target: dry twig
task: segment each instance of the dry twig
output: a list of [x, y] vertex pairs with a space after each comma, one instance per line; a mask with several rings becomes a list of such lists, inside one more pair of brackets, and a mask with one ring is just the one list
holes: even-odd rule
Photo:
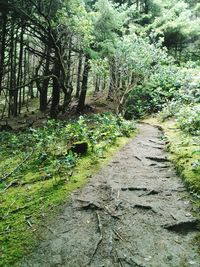
[[19, 162], [21, 163], [17, 165], [11, 172], [0, 178], [0, 182], [4, 181], [5, 180], [9, 177], [19, 168], [31, 157], [34, 151], [34, 149], [32, 149], [31, 153], [28, 154], [25, 159], [21, 162]]

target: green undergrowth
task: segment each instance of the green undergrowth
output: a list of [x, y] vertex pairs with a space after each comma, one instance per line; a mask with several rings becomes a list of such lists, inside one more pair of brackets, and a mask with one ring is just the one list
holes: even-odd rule
[[176, 163], [176, 167], [181, 174], [187, 186], [192, 194], [200, 198], [200, 136], [194, 136], [185, 133], [176, 127], [176, 122], [172, 121], [167, 121], [162, 124], [164, 128], [166, 137], [169, 142], [168, 147], [169, 151], [171, 152], [171, 156], [172, 160]]
[[[167, 142], [167, 148], [170, 153], [171, 160], [174, 162], [177, 171], [182, 178], [187, 188], [191, 195], [191, 199], [194, 205], [195, 213], [196, 216], [200, 217], [200, 157], [200, 135], [193, 135], [187, 132], [182, 130], [179, 126], [179, 122], [175, 121], [174, 119], [166, 120], [163, 122], [159, 122], [156, 118], [146, 120], [148, 123], [161, 126], [163, 128], [165, 137]], [[200, 235], [195, 239], [200, 249]]]
[[[0, 133], [1, 148], [0, 155], [0, 245], [0, 266], [6, 267], [12, 266], [33, 249], [40, 237], [40, 233], [49, 216], [53, 218], [59, 208], [67, 199], [72, 191], [84, 185], [89, 177], [97, 171], [103, 164], [107, 163], [116, 151], [122, 146], [128, 142], [130, 136], [134, 136], [135, 126], [133, 122], [126, 122], [122, 118], [114, 116], [110, 114], [103, 114], [86, 117], [80, 117], [78, 120], [64, 123], [53, 121], [49, 121], [44, 128], [36, 129], [31, 129], [23, 133]], [[88, 144], [88, 150], [86, 154], [80, 155], [72, 152], [73, 144], [81, 143], [83, 142]]]
[[177, 170], [182, 177], [186, 185], [189, 190], [197, 199], [200, 198], [200, 136], [196, 136], [182, 131], [178, 126], [176, 120], [168, 120], [164, 122], [159, 122], [157, 119], [153, 118], [144, 121], [155, 125], [159, 125], [163, 128], [166, 140], [168, 144], [167, 147], [168, 151], [171, 153], [170, 156], [172, 160], [175, 164]]
[[[192, 201], [194, 205], [195, 215], [200, 218], [200, 136], [192, 135], [182, 131], [182, 130], [177, 128], [177, 123], [174, 121], [167, 121], [162, 124], [164, 129], [167, 140], [169, 141], [168, 148], [171, 153], [171, 159], [175, 164], [178, 171], [186, 185], [192, 197]], [[198, 234], [195, 239], [195, 243], [196, 242], [199, 249], [200, 254], [200, 234]]]
[[[170, 120], [166, 120], [163, 122], [159, 122], [156, 118], [152, 118], [144, 121], [154, 125], [158, 125], [162, 127], [164, 131], [164, 135], [167, 143], [167, 149], [170, 153], [170, 157], [176, 168], [178, 173], [182, 178], [191, 196], [191, 200], [193, 204], [194, 210], [194, 215], [200, 219], [200, 136], [198, 135], [190, 134], [187, 130], [183, 131], [179, 124], [179, 122], [171, 118]], [[200, 234], [198, 234], [194, 241], [197, 245], [200, 248], [200, 238]], [[199, 254], [200, 250], [199, 248]]]

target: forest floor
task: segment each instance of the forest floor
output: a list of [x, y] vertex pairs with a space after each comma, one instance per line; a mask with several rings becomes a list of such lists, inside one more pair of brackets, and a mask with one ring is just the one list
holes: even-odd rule
[[199, 229], [199, 222], [193, 215], [194, 208], [191, 204], [189, 195], [180, 179], [177, 175], [172, 163], [168, 159], [168, 155], [164, 150], [165, 144], [162, 133], [157, 127], [144, 123], [140, 123], [138, 136], [133, 139], [116, 154], [110, 163], [91, 178], [85, 187], [72, 193], [71, 198], [62, 208], [57, 217], [47, 224], [46, 230], [41, 233], [41, 241], [36, 251], [21, 263], [20, 267], [51, 267], [55, 266], [72, 267], [80, 267], [87, 266], [99, 267], [124, 266], [163, 267], [167, 266], [178, 267], [200, 266], [200, 258], [197, 245], [194, 241]]
[[[49, 118], [49, 107], [45, 113], [39, 111], [38, 104], [38, 98], [34, 98], [29, 101], [30, 108], [27, 110], [26, 106], [23, 106], [21, 113], [18, 117], [9, 117], [11, 118], [6, 117], [0, 120], [0, 131], [3, 126], [3, 130], [12, 130], [16, 132], [22, 131], [30, 127], [38, 128], [44, 126]], [[114, 103], [107, 99], [107, 93], [103, 92], [88, 95], [86, 101], [86, 106], [84, 110], [81, 115], [87, 115], [99, 113], [110, 112], [114, 112], [116, 108]], [[75, 119], [80, 116], [80, 114], [76, 112], [76, 108], [78, 103], [74, 97], [72, 102], [68, 108], [65, 113], [60, 112], [57, 119], [67, 121], [65, 120]]]

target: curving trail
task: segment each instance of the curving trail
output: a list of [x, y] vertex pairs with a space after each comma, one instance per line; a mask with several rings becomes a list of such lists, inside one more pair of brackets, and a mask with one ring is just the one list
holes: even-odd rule
[[43, 234], [42, 240], [37, 250], [28, 258], [24, 259], [20, 267], [90, 267], [132, 267], [136, 266], [147, 267], [179, 267], [200, 266], [200, 257], [197, 252], [197, 248], [192, 241], [199, 229], [199, 223], [192, 215], [192, 207], [188, 199], [188, 195], [180, 179], [177, 175], [164, 150], [164, 143], [160, 138], [162, 134], [158, 128], [147, 124], [139, 124], [140, 133], [113, 158], [109, 165], [104, 168], [88, 182], [87, 186], [73, 193], [71, 200], [63, 207], [62, 211], [53, 224]]

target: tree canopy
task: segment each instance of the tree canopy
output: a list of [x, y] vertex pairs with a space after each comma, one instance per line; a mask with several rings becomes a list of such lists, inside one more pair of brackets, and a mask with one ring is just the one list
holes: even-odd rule
[[88, 86], [94, 79], [94, 91], [107, 89], [109, 98], [119, 94], [119, 88], [126, 95], [129, 88], [142, 82], [142, 76], [149, 77], [145, 75], [157, 70], [155, 66], [163, 64], [171, 64], [170, 54], [174, 57], [177, 62], [189, 59], [199, 59], [200, 9], [198, 1], [153, 0], [119, 1], [100, 0], [96, 1], [70, 0], [59, 0], [54, 1], [50, 0], [41, 1], [33, 0], [21, 1], [0, 0], [0, 17], [0, 75], [1, 109], [2, 116], [16, 116], [21, 113], [23, 105], [27, 105], [33, 97], [39, 97], [39, 107], [42, 112], [46, 112], [50, 108], [50, 116], [56, 118], [60, 111], [64, 113], [69, 106], [74, 96], [78, 99], [78, 113], [84, 109]]

